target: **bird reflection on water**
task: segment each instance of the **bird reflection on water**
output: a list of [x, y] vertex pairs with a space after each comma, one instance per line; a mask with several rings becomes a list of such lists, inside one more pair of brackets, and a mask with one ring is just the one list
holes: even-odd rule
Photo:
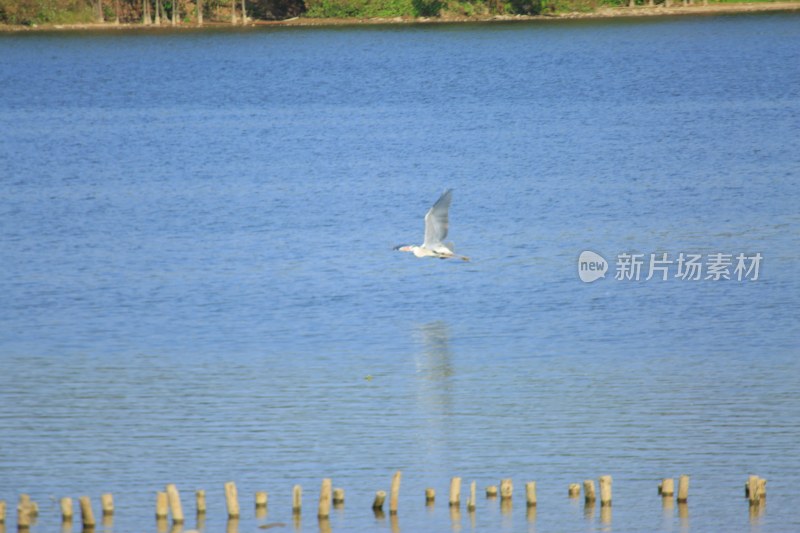
[[450, 346], [450, 334], [448, 324], [444, 321], [439, 320], [418, 326], [415, 332], [417, 338], [421, 343], [422, 352], [416, 356], [416, 372], [427, 380], [439, 381], [451, 377], [454, 372], [452, 362], [452, 352]]

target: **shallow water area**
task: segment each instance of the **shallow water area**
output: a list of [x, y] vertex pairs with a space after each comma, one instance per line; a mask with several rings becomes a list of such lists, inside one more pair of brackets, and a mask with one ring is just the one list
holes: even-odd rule
[[[330, 517], [333, 531], [788, 531], [800, 528], [792, 497], [800, 472], [800, 382], [797, 182], [800, 169], [800, 17], [783, 14], [715, 18], [474, 25], [261, 29], [243, 32], [0, 34], [0, 490], [11, 510], [20, 493], [29, 493], [42, 507], [34, 533], [59, 527], [58, 497], [113, 492], [118, 510], [106, 532], [156, 531], [155, 492], [174, 482], [182, 492], [189, 528], [216, 532], [226, 527], [223, 483], [237, 481], [242, 509], [239, 532], [277, 521], [294, 531], [317, 531], [316, 498], [323, 476], [347, 490], [346, 506]], [[471, 262], [425, 260], [392, 251], [400, 243], [422, 243], [424, 213], [446, 187], [454, 188], [449, 238]], [[678, 254], [731, 254], [730, 279], [680, 279]], [[612, 513], [566, 498], [568, 484], [613, 475]], [[454, 515], [447, 506], [449, 479], [456, 475], [478, 484], [478, 509]], [[386, 490], [396, 469], [403, 472], [399, 515], [376, 518], [370, 508], [375, 490]], [[689, 508], [663, 505], [655, 490], [660, 478], [691, 475]], [[750, 473], [768, 479], [767, 505], [751, 514], [742, 488]], [[605, 278], [583, 283], [577, 259], [587, 249], [609, 261]], [[516, 493], [510, 510], [482, 497], [485, 486], [513, 477]], [[615, 280], [619, 255], [643, 254], [640, 280]], [[737, 254], [762, 257], [757, 278], [735, 274]], [[206, 489], [209, 511], [204, 523], [194, 523], [193, 491]], [[292, 485], [304, 486], [304, 513], [298, 523], [291, 514]], [[525, 509], [524, 482], [537, 480], [537, 512]], [[666, 281], [648, 266], [664, 252], [671, 261]], [[270, 492], [268, 515], [255, 516], [253, 494]], [[436, 487], [437, 505], [425, 508], [424, 488]]]

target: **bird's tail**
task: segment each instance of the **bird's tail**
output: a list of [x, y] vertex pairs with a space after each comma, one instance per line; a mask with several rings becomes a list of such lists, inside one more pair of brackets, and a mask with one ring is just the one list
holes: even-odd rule
[[455, 253], [455, 246], [453, 242], [447, 242], [445, 245], [453, 256], [458, 258], [464, 261], [470, 261], [469, 257], [463, 256], [456, 254]]

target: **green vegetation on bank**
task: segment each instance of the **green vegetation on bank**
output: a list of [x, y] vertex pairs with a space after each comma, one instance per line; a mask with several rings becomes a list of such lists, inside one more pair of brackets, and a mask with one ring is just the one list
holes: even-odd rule
[[21, 24], [28, 25], [38, 23], [73, 24], [90, 22], [94, 20], [91, 6], [83, 0], [0, 0], [0, 22], [8, 24]]
[[[173, 24], [205, 22], [221, 22], [236, 23], [246, 19], [277, 20], [300, 16], [315, 18], [441, 17], [448, 18], [482, 16], [499, 14], [510, 15], [532, 15], [548, 13], [589, 12], [601, 7], [630, 6], [630, 0], [0, 0], [0, 24], [21, 25], [56, 24], [75, 24], [97, 22], [112, 22], [154, 24]], [[633, 0], [635, 5], [680, 5], [689, 0]], [[774, 0], [711, 0], [716, 3], [769, 2]], [[692, 0], [699, 5], [704, 0]]]

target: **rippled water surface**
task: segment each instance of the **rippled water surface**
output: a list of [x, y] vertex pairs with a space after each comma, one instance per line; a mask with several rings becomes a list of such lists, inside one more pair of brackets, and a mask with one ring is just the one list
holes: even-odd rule
[[[8, 530], [14, 530], [16, 497], [29, 492], [42, 508], [34, 533], [59, 530], [58, 497], [114, 493], [118, 510], [106, 532], [158, 532], [153, 513], [156, 490], [176, 482], [194, 529], [193, 491], [207, 489], [210, 510], [201, 530], [225, 529], [223, 483], [237, 481], [244, 511], [234, 531], [254, 531], [265, 523], [286, 522], [286, 530], [317, 531], [316, 495], [323, 476], [347, 490], [347, 504], [330, 518], [334, 531], [800, 531], [795, 499], [800, 473], [800, 350], [799, 335], [800, 19], [794, 14], [638, 21], [183, 32], [0, 35], [0, 498], [9, 502]], [[449, 237], [470, 263], [420, 259], [391, 250], [397, 244], [422, 242], [423, 213], [447, 187], [455, 188]], [[667, 280], [647, 279], [650, 254], [732, 254], [731, 280], [681, 280], [673, 263]], [[609, 513], [566, 497], [567, 485], [604, 474], [614, 476], [614, 505]], [[478, 510], [453, 516], [445, 504], [450, 477], [456, 475], [479, 484]], [[398, 469], [404, 472], [397, 519], [373, 517], [370, 501]], [[692, 476], [688, 509], [661, 505], [656, 483], [685, 473]], [[578, 278], [578, 256], [586, 249], [602, 255], [611, 265], [604, 279], [585, 284]], [[751, 514], [742, 486], [751, 472], [768, 479], [769, 502]], [[621, 253], [645, 254], [640, 281], [614, 279]], [[482, 489], [512, 477], [516, 488], [513, 509], [482, 497]], [[733, 270], [738, 254], [763, 256], [757, 279], [737, 280]], [[291, 486], [305, 487], [305, 510], [299, 522], [291, 517]], [[259, 489], [271, 493], [268, 516], [255, 516], [251, 496]], [[536, 479], [539, 503], [536, 513], [524, 509], [523, 486]], [[439, 493], [435, 507], [426, 510], [422, 491], [429, 485]]]

